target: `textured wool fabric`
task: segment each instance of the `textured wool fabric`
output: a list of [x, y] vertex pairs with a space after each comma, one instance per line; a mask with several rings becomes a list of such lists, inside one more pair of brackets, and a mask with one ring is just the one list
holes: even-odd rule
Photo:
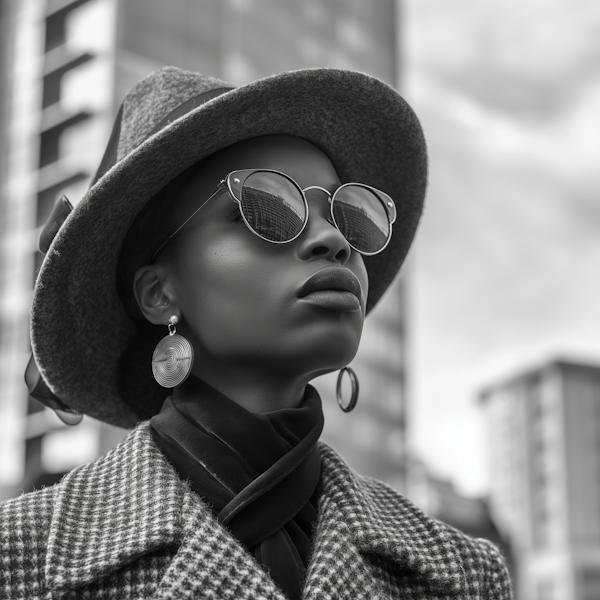
[[307, 386], [302, 404], [296, 408], [286, 408], [264, 413], [252, 413], [201, 380], [191, 376], [165, 401], [160, 413], [150, 420], [156, 442], [182, 478], [188, 481], [192, 490], [199, 494], [211, 508], [217, 519], [239, 540], [290, 599], [299, 599], [307, 565], [312, 531], [317, 517], [316, 491], [320, 480], [321, 461], [317, 445], [324, 423], [320, 396], [312, 386]]
[[[148, 422], [140, 424], [119, 446], [95, 462], [72, 470], [58, 485], [0, 503], [0, 598], [30, 600], [39, 598], [90, 599], [196, 599], [285, 600], [284, 596], [247, 551], [221, 526], [201, 499], [185, 485], [153, 441]], [[321, 442], [322, 482], [318, 519], [302, 598], [306, 600], [364, 600], [401, 598], [407, 600], [511, 600], [511, 584], [503, 558], [490, 541], [470, 537], [445, 524], [431, 518], [385, 484], [356, 475], [331, 448]]]
[[424, 137], [417, 117], [400, 95], [388, 85], [363, 73], [333, 69], [309, 69], [272, 76], [221, 94], [179, 118], [148, 138], [144, 139], [176, 106], [206, 91], [227, 87], [224, 81], [168, 67], [146, 77], [124, 99], [116, 165], [108, 170], [77, 205], [57, 234], [45, 258], [35, 286], [31, 317], [31, 343], [40, 372], [54, 394], [74, 409], [117, 426], [130, 427], [158, 412], [167, 393], [154, 382], [149, 366], [154, 346], [163, 333], [138, 329], [121, 303], [116, 287], [116, 272], [122, 241], [134, 220], [145, 204], [180, 173], [216, 151], [243, 140], [271, 133], [300, 136], [324, 151], [334, 165], [342, 183], [352, 181], [366, 183], [389, 194], [396, 203], [397, 217], [391, 242], [382, 254], [364, 258], [369, 278], [368, 312], [373, 308], [398, 271], [413, 240], [422, 209], [426, 185], [427, 159]]

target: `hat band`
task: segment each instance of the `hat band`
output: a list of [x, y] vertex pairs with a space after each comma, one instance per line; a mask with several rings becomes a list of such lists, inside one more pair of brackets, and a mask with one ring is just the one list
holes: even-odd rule
[[[145, 141], [165, 127], [180, 117], [198, 107], [228, 91], [236, 89], [232, 87], [222, 87], [206, 91], [186, 101], [174, 109], [162, 120], [145, 136], [143, 141]], [[90, 188], [94, 186], [97, 181], [116, 164], [123, 110], [123, 104], [121, 104], [109, 139], [107, 147], [95, 176], [90, 184]]]

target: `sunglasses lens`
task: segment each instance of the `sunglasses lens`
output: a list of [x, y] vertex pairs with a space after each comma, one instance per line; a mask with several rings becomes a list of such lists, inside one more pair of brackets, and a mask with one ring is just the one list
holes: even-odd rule
[[241, 210], [249, 226], [260, 236], [272, 242], [285, 242], [294, 239], [301, 231], [306, 218], [306, 208], [303, 197], [295, 185], [288, 179], [277, 173], [257, 171], [248, 177], [245, 181], [241, 191]]
[[335, 195], [333, 203], [333, 214], [336, 225], [347, 240], [355, 249], [366, 254], [373, 254], [384, 248], [389, 238], [390, 225], [387, 213], [381, 199], [374, 192], [367, 188], [359, 185], [352, 184], [341, 187]]

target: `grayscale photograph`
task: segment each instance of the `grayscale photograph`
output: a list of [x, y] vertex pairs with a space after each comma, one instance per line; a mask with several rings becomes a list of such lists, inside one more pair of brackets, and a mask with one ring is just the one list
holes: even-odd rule
[[0, 600], [600, 600], [600, 3], [590, 0], [0, 0]]

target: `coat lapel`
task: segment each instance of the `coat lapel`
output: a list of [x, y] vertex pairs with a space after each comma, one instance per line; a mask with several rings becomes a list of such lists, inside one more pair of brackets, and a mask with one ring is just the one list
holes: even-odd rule
[[234, 598], [236, 599], [287, 600], [254, 559], [209, 512], [206, 506], [196, 495], [190, 492], [186, 497], [184, 508], [184, 536], [182, 544], [167, 571], [156, 594], [156, 598], [161, 600]]
[[48, 545], [45, 571], [48, 588], [58, 592], [90, 583], [130, 563], [141, 555], [178, 543], [182, 536], [182, 509], [185, 488], [178, 479], [176, 474], [152, 441], [147, 427], [141, 426], [131, 432], [128, 437], [109, 453], [96, 461], [71, 471], [57, 487]]
[[46, 580], [49, 588], [58, 596], [67, 591], [93, 582], [130, 564], [143, 555], [170, 546], [178, 547], [177, 553], [165, 573], [157, 591], [157, 597], [163, 599], [189, 598], [192, 589], [194, 599], [228, 597], [286, 600], [254, 560], [230, 534], [218, 523], [204, 503], [182, 481], [152, 440], [148, 423], [144, 423], [130, 433], [125, 440], [105, 456], [68, 474], [57, 488], [46, 559]]
[[[314, 549], [305, 587], [305, 599], [312, 600], [327, 598], [376, 598], [389, 597], [389, 589], [407, 593], [420, 589], [424, 597], [440, 595], [466, 597], [466, 575], [456, 550], [440, 525], [399, 494], [381, 482], [360, 477], [353, 473], [339, 456], [325, 444], [321, 444], [323, 491], [319, 507], [319, 519], [315, 536]], [[394, 573], [392, 580], [386, 582], [390, 572]]]

